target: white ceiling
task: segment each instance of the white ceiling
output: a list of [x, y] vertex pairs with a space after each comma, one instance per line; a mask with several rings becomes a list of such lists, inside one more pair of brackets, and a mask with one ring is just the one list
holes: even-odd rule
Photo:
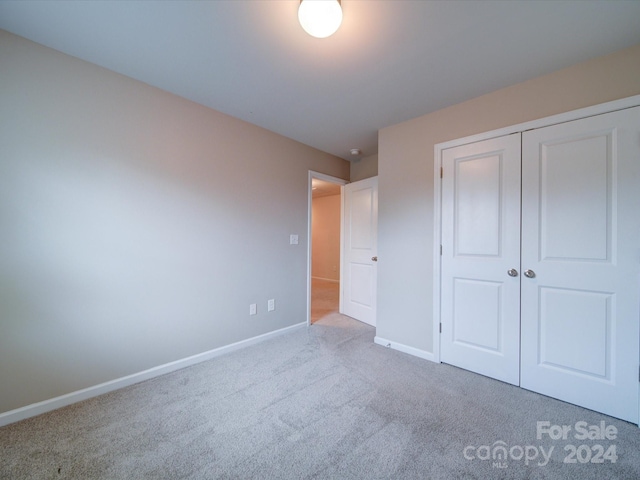
[[601, 1], [479, 1], [342, 0], [344, 21], [337, 33], [325, 40], [308, 36], [297, 22], [297, 0], [133, 1], [27, 1], [0, 0], [0, 28], [155, 86], [349, 160], [351, 148], [360, 148], [364, 157], [376, 153], [378, 129], [616, 50], [640, 43], [640, 1], [607, 0]]

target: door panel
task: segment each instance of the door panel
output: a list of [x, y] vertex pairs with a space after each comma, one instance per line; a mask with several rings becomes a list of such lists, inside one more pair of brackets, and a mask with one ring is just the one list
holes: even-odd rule
[[[593, 292], [545, 287], [540, 289], [540, 328], [539, 363], [560, 370], [605, 379], [610, 375], [611, 356], [612, 352], [611, 335], [612, 295], [602, 292]], [[575, 336], [580, 331], [580, 349], [569, 349], [562, 343]]]
[[376, 314], [377, 262], [377, 176], [369, 179], [351, 183], [344, 187], [344, 283], [342, 313], [375, 327]]
[[535, 272], [535, 278], [522, 278], [522, 327], [521, 386], [532, 390], [633, 422], [638, 423], [638, 378], [640, 306], [638, 254], [640, 243], [640, 145], [640, 107], [529, 131], [523, 134], [522, 189], [522, 269]]
[[443, 150], [442, 213], [442, 237], [441, 358], [444, 362], [514, 384], [519, 384], [519, 309], [520, 303], [519, 278], [507, 275], [509, 269], [519, 270], [520, 256], [520, 135], [513, 135]]
[[[540, 213], [541, 259], [552, 260], [608, 261], [610, 252], [608, 248], [612, 233], [615, 229], [611, 212], [613, 203], [611, 146], [613, 141], [613, 130], [606, 130], [587, 135], [579, 135], [560, 139], [554, 142], [540, 144]], [[571, 228], [566, 228], [569, 219]]]
[[[501, 310], [502, 284], [498, 282], [493, 282], [463, 279], [458, 278], [454, 280], [453, 302], [455, 306], [452, 326], [453, 332], [453, 342], [458, 345], [465, 346], [481, 350], [498, 355], [501, 351]], [[482, 321], [478, 321], [478, 312], [482, 312]]]
[[466, 159], [455, 163], [454, 170], [454, 200], [455, 204], [454, 213], [455, 224], [454, 229], [455, 253], [457, 257], [473, 255], [491, 256], [495, 257], [500, 254], [501, 198], [501, 155], [493, 152], [488, 155]]

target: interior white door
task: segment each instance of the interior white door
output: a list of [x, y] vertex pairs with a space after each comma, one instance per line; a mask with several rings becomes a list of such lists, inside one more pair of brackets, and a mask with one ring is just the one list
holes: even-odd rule
[[373, 326], [376, 324], [377, 269], [377, 219], [378, 197], [378, 178], [374, 177], [344, 185], [344, 215], [343, 282], [342, 313]]
[[522, 301], [521, 386], [572, 403], [638, 424], [638, 382], [640, 303], [640, 107], [629, 109], [530, 131], [523, 134], [522, 267], [530, 276], [522, 278]]
[[520, 305], [520, 169], [520, 135], [516, 134], [443, 150], [442, 209], [441, 304], [441, 361], [516, 385], [519, 381]]

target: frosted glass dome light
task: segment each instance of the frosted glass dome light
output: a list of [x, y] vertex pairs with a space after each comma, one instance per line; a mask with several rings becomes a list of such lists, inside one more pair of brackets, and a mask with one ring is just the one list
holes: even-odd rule
[[339, 0], [301, 0], [298, 11], [299, 22], [305, 31], [312, 36], [319, 38], [325, 38], [336, 32], [342, 21], [342, 12], [341, 5]]

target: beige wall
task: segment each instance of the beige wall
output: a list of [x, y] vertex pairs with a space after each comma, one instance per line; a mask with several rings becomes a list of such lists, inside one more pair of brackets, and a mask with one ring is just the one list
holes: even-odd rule
[[[0, 413], [15, 409], [269, 332], [306, 321], [308, 170], [349, 179], [349, 162], [112, 72], [0, 31], [0, 392]], [[266, 313], [267, 299], [276, 298], [277, 311]], [[258, 316], [249, 316], [249, 303], [258, 303]], [[299, 234], [299, 245], [289, 245], [289, 234]]]
[[340, 229], [341, 195], [332, 195], [312, 199], [312, 276], [318, 278], [339, 281], [340, 277]]
[[610, 55], [589, 61], [491, 93], [451, 107], [384, 129], [379, 132], [379, 243], [377, 336], [427, 352], [433, 352], [433, 232], [433, 165], [434, 144], [633, 95], [640, 94], [640, 45]]
[[350, 181], [353, 182], [377, 176], [378, 174], [378, 154], [374, 154], [351, 162], [350, 169]]

